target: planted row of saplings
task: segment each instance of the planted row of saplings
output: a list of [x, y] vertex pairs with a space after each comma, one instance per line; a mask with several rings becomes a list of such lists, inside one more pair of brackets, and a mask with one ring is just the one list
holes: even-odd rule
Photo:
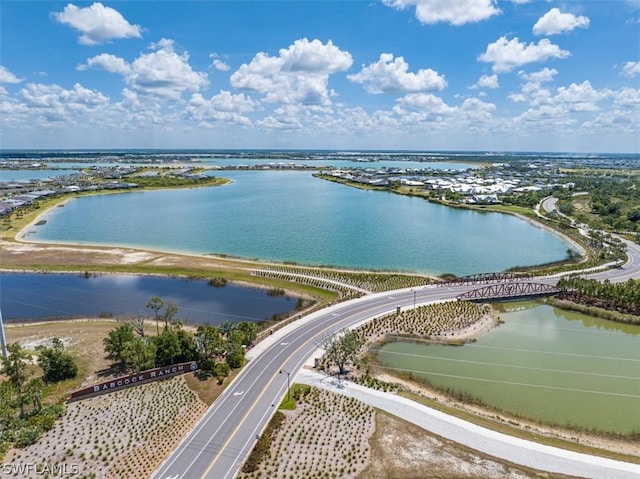
[[264, 276], [270, 271], [282, 274], [305, 275], [343, 283], [354, 287], [373, 292], [380, 292], [403, 288], [424, 286], [433, 282], [430, 278], [418, 275], [410, 275], [391, 273], [382, 273], [352, 272], [336, 270], [331, 270], [319, 268], [311, 268], [280, 266], [270, 266], [268, 270], [256, 270], [256, 274], [261, 271]]
[[78, 465], [78, 477], [112, 477], [145, 478], [149, 476], [192, 423], [194, 418], [206, 408], [186, 385], [182, 377], [153, 383], [69, 404], [64, 420], [59, 422], [35, 444], [17, 453], [13, 461], [39, 463], [45, 455], [52, 464], [70, 462]]
[[300, 397], [295, 411], [286, 411], [287, 416], [284, 426], [278, 432], [270, 448], [270, 456], [260, 465], [259, 469], [239, 475], [241, 479], [277, 478], [296, 479], [303, 477], [313, 479], [335, 478], [348, 479], [357, 477], [365, 468], [371, 453], [368, 441], [375, 429], [375, 417], [373, 408], [355, 399], [311, 387], [309, 392]]
[[365, 342], [372, 342], [390, 336], [404, 336], [434, 339], [442, 339], [449, 335], [464, 331], [488, 315], [494, 314], [492, 308], [486, 304], [480, 305], [466, 301], [452, 301], [422, 306], [399, 313], [394, 313], [379, 317], [359, 327], [357, 332]]

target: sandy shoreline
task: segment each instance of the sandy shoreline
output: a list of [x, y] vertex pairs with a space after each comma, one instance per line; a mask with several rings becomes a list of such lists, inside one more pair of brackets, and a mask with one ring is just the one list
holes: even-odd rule
[[[134, 264], [152, 259], [153, 255], [172, 255], [220, 261], [224, 263], [231, 262], [250, 265], [259, 265], [264, 266], [285, 264], [277, 261], [230, 256], [223, 253], [214, 254], [204, 253], [195, 253], [190, 251], [169, 249], [159, 249], [129, 245], [116, 245], [105, 243], [80, 243], [60, 241], [48, 241], [38, 240], [34, 241], [26, 238], [39, 221], [48, 221], [50, 213], [57, 207], [63, 207], [76, 197], [61, 198], [59, 202], [55, 202], [16, 233], [13, 239], [18, 244], [38, 246], [48, 246], [64, 248], [68, 251], [78, 249], [88, 253], [94, 247], [96, 253], [112, 252], [113, 255], [120, 255], [119, 264]], [[551, 234], [555, 235], [582, 257], [582, 262], [586, 261], [587, 253], [584, 247], [563, 233], [524, 215], [506, 212], [532, 225], [543, 229]], [[421, 273], [389, 270], [390, 273], [415, 274]], [[5, 248], [14, 243], [10, 241], [2, 241], [0, 244]], [[298, 267], [321, 267], [319, 266], [299, 264]], [[98, 193], [96, 194], [122, 194], [122, 192]], [[329, 269], [343, 270], [339, 265]], [[432, 274], [420, 274], [431, 277], [436, 277]], [[373, 271], [364, 269], [357, 272]], [[15, 246], [11, 249], [16, 250]]]
[[560, 239], [577, 252], [583, 257], [583, 262], [586, 257], [587, 253], [584, 247], [574, 240], [565, 234], [531, 218], [517, 213], [509, 213], [527, 222], [532, 225], [543, 229], [559, 237]]

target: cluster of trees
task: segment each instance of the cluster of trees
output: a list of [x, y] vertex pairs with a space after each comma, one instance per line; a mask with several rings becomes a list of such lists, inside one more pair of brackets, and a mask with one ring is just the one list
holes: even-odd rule
[[601, 282], [594, 280], [586, 279], [575, 276], [570, 276], [559, 279], [558, 288], [562, 290], [561, 297], [580, 303], [612, 310], [634, 315], [640, 315], [640, 283], [630, 279], [624, 283], [612, 283], [608, 280]]
[[[142, 370], [190, 361], [200, 361], [202, 375], [216, 375], [220, 384], [232, 369], [243, 366], [245, 348], [253, 343], [257, 338], [258, 328], [256, 324], [251, 322], [234, 323], [226, 320], [219, 326], [199, 326], [195, 333], [185, 329], [177, 317], [178, 309], [173, 302], [166, 303], [158, 297], [153, 297], [147, 306], [155, 312], [157, 332], [155, 336], [145, 335], [145, 319], [142, 315], [125, 318], [124, 322], [109, 332], [103, 341], [104, 349], [108, 359], [118, 363], [123, 372], [130, 370], [137, 372]], [[158, 324], [161, 319], [164, 323], [161, 331]]]
[[506, 204], [531, 208], [535, 207], [542, 199], [548, 193], [544, 192], [541, 193], [536, 191], [528, 191], [526, 192], [519, 192], [503, 195], [499, 196], [505, 205]]
[[[599, 175], [597, 176], [580, 176], [571, 179], [576, 183], [575, 191], [587, 191], [591, 194], [590, 199], [591, 216], [580, 213], [576, 214], [576, 219], [580, 222], [587, 223], [598, 229], [612, 229], [618, 231], [640, 232], [640, 182], [637, 177], [614, 177]], [[570, 204], [572, 201], [567, 192], [559, 205]]]
[[39, 353], [37, 362], [43, 372], [42, 377], [33, 375], [31, 366], [32, 354], [16, 342], [7, 346], [7, 356], [1, 358], [1, 371], [8, 378], [0, 382], [0, 458], [12, 444], [23, 448], [37, 441], [43, 432], [52, 428], [56, 421], [64, 412], [64, 406], [59, 403], [43, 406], [42, 399], [45, 384], [56, 382], [75, 377], [79, 371], [75, 358], [65, 350], [64, 343], [58, 338], [54, 338], [51, 346], [40, 345], [36, 349]]

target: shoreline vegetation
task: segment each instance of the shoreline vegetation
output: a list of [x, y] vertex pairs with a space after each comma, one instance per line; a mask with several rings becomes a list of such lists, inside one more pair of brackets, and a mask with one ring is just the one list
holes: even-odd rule
[[[13, 221], [9, 227], [0, 231], [0, 263], [4, 271], [62, 272], [92, 274], [105, 274], [116, 273], [179, 276], [202, 279], [220, 279], [273, 289], [281, 289], [317, 299], [313, 311], [334, 302], [346, 299], [358, 288], [369, 292], [431, 283], [435, 279], [427, 276], [394, 272], [373, 272], [282, 263], [271, 263], [245, 258], [231, 258], [225, 255], [203, 255], [180, 252], [166, 252], [124, 247], [32, 242], [25, 239], [28, 229], [39, 221], [46, 220], [46, 212], [73, 198], [90, 194], [116, 194], [124, 191], [72, 194], [45, 200]], [[512, 428], [529, 433], [533, 430], [546, 438], [543, 442], [559, 438], [568, 442], [561, 447], [575, 447], [576, 443], [589, 445], [602, 450], [588, 452], [611, 457], [611, 450], [627, 451], [617, 439], [570, 430], [557, 430], [551, 427], [542, 432], [521, 418], [505, 419], [505, 414], [492, 412], [490, 408], [475, 406], [471, 416], [483, 417], [496, 427], [505, 422]], [[580, 267], [593, 267], [598, 263], [590, 249], [575, 230], [560, 231], [555, 223], [543, 220], [522, 207], [472, 207], [435, 201], [446, 206], [512, 214], [541, 227], [550, 229], [570, 243], [581, 255], [568, 258], [559, 265], [539, 265], [538, 273], [542, 274]], [[452, 344], [468, 341], [497, 324], [495, 316], [486, 311], [478, 317], [474, 316], [465, 326], [441, 332], [439, 337], [429, 339], [448, 342]], [[455, 415], [468, 415], [464, 401], [454, 406], [453, 399], [429, 390], [420, 389], [419, 396], [430, 398]], [[396, 333], [405, 339], [415, 334], [415, 325]], [[403, 379], [398, 377], [393, 378], [380, 374], [377, 378], [402, 383]], [[185, 185], [155, 188], [148, 186], [138, 190], [194, 187]], [[305, 312], [294, 313], [285, 323], [298, 319]], [[630, 447], [637, 453], [639, 448], [634, 437]], [[229, 181], [217, 178], [218, 186]], [[413, 193], [396, 191], [396, 193], [418, 196]], [[370, 189], [390, 190], [386, 188], [364, 187]], [[268, 271], [264, 274], [256, 274], [256, 270]], [[623, 459], [629, 461], [629, 456], [622, 454]]]

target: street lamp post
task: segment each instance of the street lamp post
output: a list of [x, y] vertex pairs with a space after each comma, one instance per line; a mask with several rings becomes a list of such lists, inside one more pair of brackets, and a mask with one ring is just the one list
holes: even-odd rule
[[290, 401], [290, 372], [288, 372], [284, 370], [280, 370], [281, 375], [283, 373], [287, 375], [287, 401]]

